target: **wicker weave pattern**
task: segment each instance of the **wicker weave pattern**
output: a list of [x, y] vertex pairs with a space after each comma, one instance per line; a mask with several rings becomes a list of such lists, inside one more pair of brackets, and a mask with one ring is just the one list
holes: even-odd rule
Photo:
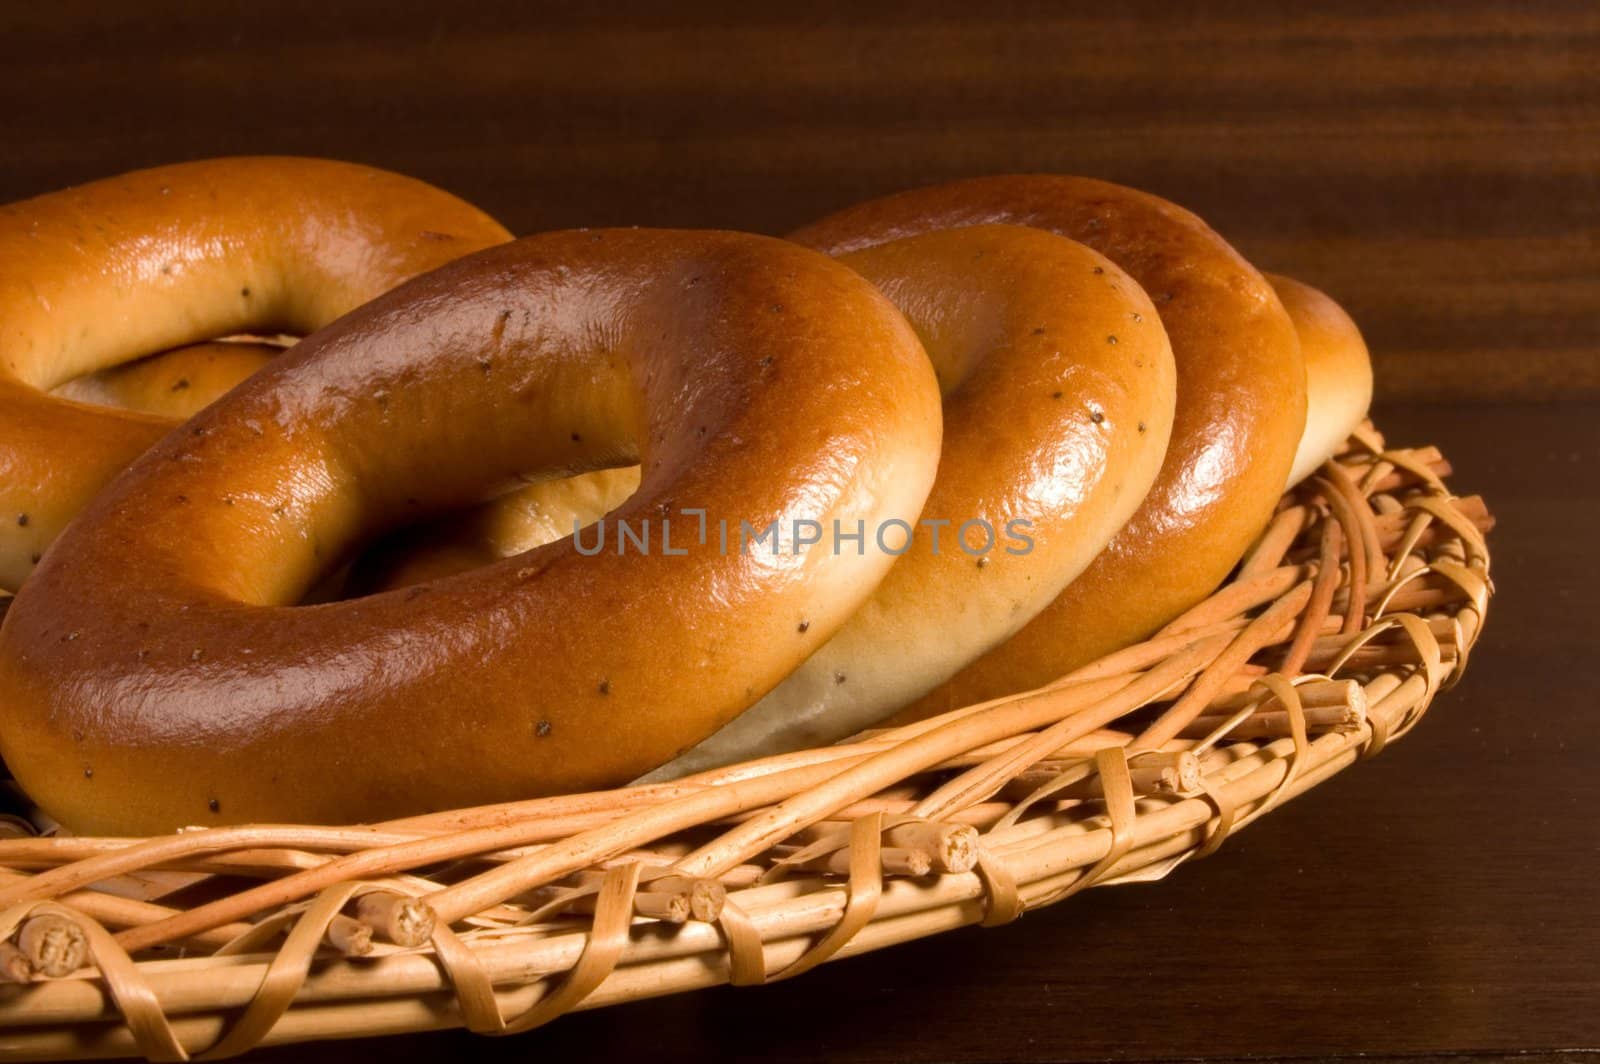
[[1185, 860], [1210, 853], [1237, 829], [1405, 733], [1465, 666], [1491, 597], [1482, 500], [1452, 497], [1440, 478], [1449, 468], [1434, 449], [1391, 451], [1365, 426], [1336, 461], [1293, 493], [1229, 585], [1154, 636], [1039, 690], [831, 747], [753, 762], [669, 784], [439, 813], [370, 827], [263, 826], [196, 830], [148, 840], [22, 836], [0, 840], [0, 978], [24, 985], [0, 986], [0, 1056], [28, 1059], [142, 1054], [157, 1061], [223, 1057], [262, 1044], [464, 1025], [483, 1034], [530, 1030], [566, 1012], [727, 982], [753, 984], [797, 975], [827, 961], [972, 923], [1001, 924], [1088, 887], [1160, 878]]

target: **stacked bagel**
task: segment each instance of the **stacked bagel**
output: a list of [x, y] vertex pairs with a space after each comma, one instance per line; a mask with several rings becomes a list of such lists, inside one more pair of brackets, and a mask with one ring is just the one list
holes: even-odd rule
[[1300, 282], [1262, 275], [1193, 214], [1154, 196], [1096, 180], [1038, 175], [969, 180], [856, 205], [781, 238], [729, 232], [585, 229], [516, 239], [475, 207], [414, 180], [346, 163], [257, 157], [146, 170], [0, 208], [0, 585], [17, 590], [0, 630], [0, 752], [28, 795], [74, 831], [123, 834], [238, 821], [350, 822], [682, 775], [1030, 689], [1150, 634], [1215, 589], [1268, 522], [1286, 485], [1317, 470], [1365, 414], [1372, 380], [1360, 334], [1336, 303]]

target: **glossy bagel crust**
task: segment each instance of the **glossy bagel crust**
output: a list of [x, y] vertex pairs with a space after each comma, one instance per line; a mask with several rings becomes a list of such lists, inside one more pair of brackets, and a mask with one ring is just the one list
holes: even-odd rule
[[55, 396], [86, 404], [140, 412], [177, 421], [187, 419], [270, 362], [283, 351], [283, 346], [249, 341], [209, 341], [164, 352], [71, 380], [51, 391]]
[[1089, 568], [1020, 632], [923, 698], [910, 713], [919, 716], [1042, 685], [1085, 663], [1146, 636], [1215, 589], [1268, 520], [1287, 480], [1306, 416], [1306, 377], [1294, 327], [1268, 282], [1197, 216], [1153, 195], [1092, 179], [1046, 175], [979, 178], [902, 193], [845, 209], [790, 235], [801, 243], [836, 255], [930, 230], [991, 222], [1036, 226], [1083, 241], [1124, 269], [1151, 295], [1171, 341], [1177, 369], [1177, 404], [1172, 436], [1161, 472], [1140, 509]]
[[1334, 454], [1366, 416], [1373, 393], [1373, 374], [1368, 350], [1357, 325], [1336, 301], [1312, 286], [1287, 277], [1266, 274], [1295, 326], [1306, 365], [1308, 404], [1306, 423], [1288, 482], [1291, 487], [1313, 473]]
[[[993, 225], [930, 232], [846, 255], [840, 259], [886, 293], [922, 338], [944, 394], [944, 441], [938, 476], [909, 544], [873, 595], [840, 631], [767, 695], [694, 748], [643, 778], [663, 780], [743, 759], [835, 741], [877, 721], [1014, 633], [1083, 570], [1139, 505], [1159, 470], [1171, 429], [1175, 389], [1172, 349], [1144, 290], [1108, 260], [1081, 244], [1038, 229]], [[572, 533], [619, 506], [638, 486], [634, 470], [616, 469], [532, 485], [484, 507], [399, 536], [365, 564], [358, 581], [394, 588], [475, 567]], [[967, 549], [957, 543], [958, 529], [970, 521]]]
[[944, 440], [938, 475], [909, 545], [871, 597], [840, 631], [763, 699], [702, 743], [646, 779], [666, 779], [748, 758], [829, 743], [872, 725], [1015, 633], [1088, 565], [1139, 506], [1160, 468], [1172, 425], [1175, 381], [1172, 348], [1145, 291], [1107, 259], [1079, 243], [1034, 228], [988, 225], [931, 232], [876, 246], [839, 258], [886, 293], [921, 336], [944, 392]]
[[171, 419], [133, 411], [92, 407], [47, 393], [64, 382], [166, 349], [240, 333], [309, 333], [403, 281], [467, 253], [510, 239], [504, 228], [476, 208], [424, 182], [364, 166], [311, 159], [266, 157], [217, 159], [138, 171], [0, 207], [0, 587], [18, 587], [54, 537], [97, 490], [172, 427]]
[[404, 285], [310, 337], [159, 443], [90, 503], [18, 595], [0, 631], [0, 751], [42, 808], [81, 833], [148, 833], [190, 824], [253, 821], [345, 822], [616, 784], [667, 760], [756, 700], [852, 614], [892, 563], [886, 553], [725, 551], [675, 530], [673, 549], [584, 556], [570, 538], [494, 565], [397, 592], [313, 606], [289, 606], [336, 560], [382, 529], [494, 495], [519, 477], [641, 463], [642, 486], [618, 516], [641, 524], [690, 507], [733, 521], [916, 519], [933, 480], [942, 432], [938, 383], [914, 333], [884, 296], [845, 266], [783, 240], [729, 233], [615, 230], [554, 233], [483, 251]]

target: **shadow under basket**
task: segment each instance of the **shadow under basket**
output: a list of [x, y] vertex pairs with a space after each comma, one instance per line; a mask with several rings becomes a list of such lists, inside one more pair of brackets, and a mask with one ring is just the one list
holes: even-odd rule
[[1405, 734], [1465, 667], [1492, 593], [1484, 534], [1492, 522], [1480, 498], [1453, 496], [1440, 478], [1450, 470], [1436, 449], [1391, 450], [1365, 425], [1335, 460], [1284, 498], [1274, 520], [1225, 586], [1144, 643], [1121, 650], [1044, 688], [830, 746], [733, 766], [680, 781], [431, 814], [367, 827], [251, 826], [195, 830], [148, 839], [41, 836], [20, 817], [0, 825], [0, 1057], [34, 1059], [143, 1055], [155, 1061], [226, 1056], [260, 1045], [462, 1026], [491, 1034], [530, 1030], [567, 1012], [726, 983], [749, 985], [798, 975], [824, 962], [973, 924], [1001, 924], [1088, 887], [1153, 880], [1217, 848], [1232, 832]]

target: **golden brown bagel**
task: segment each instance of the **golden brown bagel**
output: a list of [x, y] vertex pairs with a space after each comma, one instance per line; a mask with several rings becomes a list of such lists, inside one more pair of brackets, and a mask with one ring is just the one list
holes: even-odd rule
[[907, 192], [851, 207], [791, 234], [799, 242], [837, 255], [931, 230], [991, 222], [1032, 225], [1083, 241], [1123, 268], [1150, 293], [1169, 335], [1177, 365], [1177, 406], [1172, 436], [1161, 472], [1138, 512], [1088, 569], [1021, 631], [922, 699], [912, 713], [925, 714], [1039, 686], [1088, 661], [1146, 636], [1214, 590], [1269, 519], [1287, 479], [1305, 421], [1305, 373], [1294, 328], [1271, 287], [1254, 268], [1196, 216], [1155, 196], [1092, 179], [1037, 175], [976, 179]]
[[279, 345], [246, 341], [210, 341], [164, 352], [68, 381], [52, 391], [53, 395], [81, 403], [131, 410], [175, 420], [185, 420], [267, 364], [284, 349]]
[[845, 626], [764, 698], [703, 742], [645, 779], [666, 779], [749, 758], [833, 742], [875, 723], [1015, 633], [1089, 564], [1138, 507], [1162, 466], [1174, 409], [1174, 357], [1154, 309], [1144, 291], [1114, 264], [1083, 245], [1037, 229], [998, 225], [935, 231], [872, 247], [839, 258], [885, 292], [918, 331], [944, 391], [945, 435], [937, 478], [910, 543], [873, 595]]
[[1358, 327], [1340, 305], [1320, 290], [1290, 278], [1266, 273], [1295, 326], [1306, 365], [1308, 403], [1307, 418], [1288, 483], [1292, 486], [1311, 474], [1332, 456], [1367, 415], [1373, 393], [1373, 377], [1369, 353]]
[[[840, 257], [893, 300], [921, 336], [945, 395], [945, 434], [938, 476], [912, 540], [878, 589], [846, 626], [765, 697], [687, 753], [643, 778], [665, 779], [756, 756], [827, 743], [867, 727], [1014, 633], [1076, 577], [1134, 512], [1158, 472], [1170, 432], [1174, 401], [1173, 356], [1157, 315], [1142, 289], [1108, 260], [1080, 244], [1034, 228], [980, 226], [931, 232]], [[534, 485], [462, 517], [453, 517], [393, 542], [373, 566], [379, 586], [399, 586], [482, 565], [572, 533], [621, 504], [638, 486], [634, 469], [617, 469]], [[991, 548], [971, 553], [956, 542], [957, 530], [968, 521], [973, 542]], [[1031, 549], [1011, 537], [1013, 521]]]
[[934, 476], [941, 436], [939, 387], [915, 334], [885, 298], [846, 266], [782, 240], [738, 234], [617, 230], [550, 234], [487, 250], [410, 282], [308, 338], [157, 445], [92, 501], [20, 591], [0, 631], [0, 750], [28, 793], [56, 818], [83, 833], [147, 833], [187, 824], [269, 820], [342, 822], [616, 784], [665, 761], [756, 700], [850, 617], [893, 561], [869, 542], [865, 552], [724, 550], [675, 524], [672, 544], [585, 557], [570, 538], [520, 557], [408, 590], [315, 606], [288, 606], [337, 558], [376, 530], [492, 495], [521, 476], [641, 463], [642, 487], [619, 516], [638, 528], [689, 508], [758, 529], [775, 520], [916, 520]]
[[232, 158], [148, 169], [0, 207], [0, 586], [17, 587], [58, 532], [98, 489], [169, 429], [170, 420], [141, 413], [90, 407], [45, 393], [64, 382], [159, 351], [237, 333], [309, 333], [400, 282], [466, 253], [504, 241], [510, 234], [478, 209], [420, 181], [358, 165], [296, 158]]

